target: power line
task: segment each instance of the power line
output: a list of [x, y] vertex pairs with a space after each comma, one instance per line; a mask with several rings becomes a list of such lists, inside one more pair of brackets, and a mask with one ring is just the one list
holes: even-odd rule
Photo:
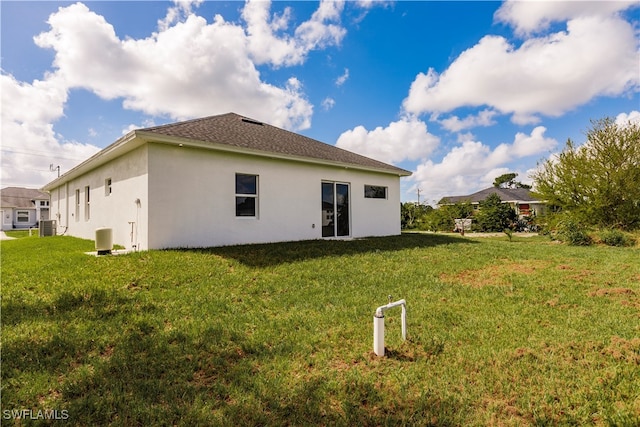
[[6, 168], [11, 169], [15, 169], [23, 171], [25, 170], [39, 172], [54, 172], [49, 169], [41, 169], [29, 168], [21, 166], [16, 166], [4, 164], [4, 161], [1, 168], [5, 169]]
[[75, 158], [69, 157], [59, 156], [54, 153], [47, 153], [40, 151], [44, 154], [39, 154], [35, 152], [26, 152], [2, 148], [0, 151], [8, 153], [19, 154], [34, 156], [45, 157], [68, 160], [79, 161], [85, 160], [87, 158]]

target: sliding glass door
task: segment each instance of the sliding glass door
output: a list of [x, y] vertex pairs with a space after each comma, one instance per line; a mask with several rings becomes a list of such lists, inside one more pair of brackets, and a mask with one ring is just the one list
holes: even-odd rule
[[349, 213], [350, 209], [349, 202], [349, 184], [333, 182], [322, 182], [322, 237], [342, 237], [350, 235], [350, 220]]

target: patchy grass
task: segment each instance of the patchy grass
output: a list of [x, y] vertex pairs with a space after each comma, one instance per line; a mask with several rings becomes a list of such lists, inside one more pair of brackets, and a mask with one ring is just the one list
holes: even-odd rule
[[[193, 250], [154, 251], [101, 258], [85, 256], [94, 243], [69, 237], [27, 238], [2, 242], [2, 411], [21, 409], [68, 411], [67, 424], [76, 425], [497, 425], [640, 425], [640, 268], [638, 248], [570, 247], [535, 238], [472, 239], [430, 234], [408, 234], [403, 236], [352, 241], [320, 241]], [[372, 318], [376, 307], [386, 303], [388, 294], [408, 300], [408, 341], [401, 341], [399, 312], [389, 311], [386, 318], [387, 358], [377, 358], [372, 351]], [[27, 425], [47, 424], [46, 420], [25, 420]]]

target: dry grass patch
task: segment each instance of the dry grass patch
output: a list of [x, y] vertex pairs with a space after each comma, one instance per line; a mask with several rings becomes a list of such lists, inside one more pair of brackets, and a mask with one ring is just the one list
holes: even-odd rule
[[619, 361], [626, 362], [637, 365], [640, 365], [640, 338], [626, 339], [615, 336], [611, 338], [611, 343], [603, 350], [603, 354], [607, 354]]
[[624, 295], [635, 295], [635, 293], [632, 289], [626, 288], [602, 288], [597, 290], [590, 293], [589, 292], [589, 296], [597, 296], [601, 297], [603, 296]]
[[490, 265], [485, 266], [479, 269], [468, 269], [455, 273], [442, 273], [439, 279], [446, 283], [457, 284], [464, 284], [476, 288], [480, 288], [488, 286], [510, 286], [513, 282], [514, 278], [530, 276], [548, 268], [552, 264], [548, 261], [540, 260], [529, 260], [521, 262], [516, 262], [506, 259], [501, 259]]
[[609, 288], [599, 288], [588, 293], [590, 297], [610, 298], [613, 299], [618, 300], [621, 305], [635, 308], [640, 309], [640, 299], [637, 292], [632, 289], [623, 287], [613, 287]]

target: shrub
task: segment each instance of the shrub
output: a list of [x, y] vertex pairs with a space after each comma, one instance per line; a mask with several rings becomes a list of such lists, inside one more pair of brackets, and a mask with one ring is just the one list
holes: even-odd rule
[[558, 222], [557, 229], [557, 235], [558, 240], [562, 241], [574, 246], [589, 246], [593, 241], [587, 232], [587, 228], [583, 225], [570, 219]]
[[632, 239], [619, 230], [613, 229], [609, 229], [601, 232], [600, 235], [600, 240], [605, 244], [609, 246], [615, 246], [619, 247], [626, 246], [632, 246], [634, 242]]

